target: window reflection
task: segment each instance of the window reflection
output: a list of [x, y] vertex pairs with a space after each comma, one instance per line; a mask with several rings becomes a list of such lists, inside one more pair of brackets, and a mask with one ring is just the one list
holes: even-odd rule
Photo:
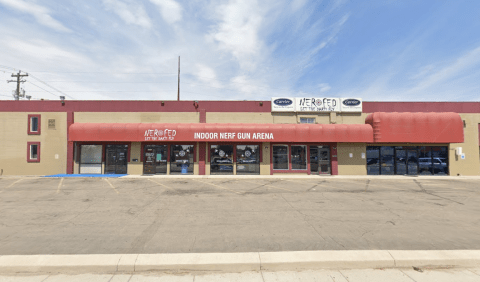
[[272, 146], [273, 156], [273, 169], [276, 170], [288, 170], [289, 168], [288, 153], [288, 146], [286, 145], [274, 145]]
[[304, 145], [292, 145], [291, 148], [291, 153], [292, 169], [295, 170], [306, 170], [307, 168], [306, 150], [306, 146]]
[[236, 145], [236, 174], [260, 174], [260, 154], [258, 145]]

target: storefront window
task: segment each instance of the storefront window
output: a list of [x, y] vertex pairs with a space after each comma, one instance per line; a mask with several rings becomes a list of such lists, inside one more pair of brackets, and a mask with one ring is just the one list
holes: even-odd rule
[[274, 145], [272, 146], [273, 156], [273, 169], [276, 170], [287, 170], [289, 169], [288, 150], [288, 146], [286, 145]]
[[429, 147], [420, 147], [419, 150], [419, 174], [422, 175], [432, 175], [432, 161], [431, 148]]
[[80, 169], [79, 174], [102, 174], [102, 145], [80, 145]]
[[385, 146], [367, 146], [367, 174], [372, 175], [376, 175], [380, 174], [385, 175], [389, 175], [394, 174], [393, 171], [398, 175], [433, 175], [448, 175], [448, 147], [444, 146], [426, 146], [416, 147], [412, 146], [408, 147], [400, 146], [395, 147]]
[[236, 174], [260, 174], [260, 153], [258, 145], [236, 145]]
[[367, 153], [367, 174], [370, 175], [379, 175], [380, 173], [380, 147], [376, 146], [368, 146], [366, 151]]
[[306, 146], [304, 145], [294, 145], [296, 146], [291, 146], [291, 151], [292, 169], [295, 170], [306, 170], [307, 168]]
[[194, 168], [194, 145], [171, 145], [170, 162], [170, 174], [193, 174]]
[[233, 174], [233, 145], [211, 145], [210, 150], [210, 160], [211, 158], [210, 173], [213, 174]]
[[388, 146], [382, 146], [380, 150], [381, 162], [381, 174], [384, 175], [393, 175], [394, 173], [394, 147]]
[[432, 149], [433, 169], [434, 174], [437, 175], [448, 175], [448, 148], [446, 147], [431, 147]]

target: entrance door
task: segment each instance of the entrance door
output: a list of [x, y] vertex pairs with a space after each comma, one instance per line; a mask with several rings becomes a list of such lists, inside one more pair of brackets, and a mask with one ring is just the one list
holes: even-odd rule
[[312, 174], [324, 174], [328, 175], [331, 174], [330, 150], [329, 146], [310, 146], [310, 169]]
[[146, 145], [144, 153], [144, 174], [167, 174], [167, 145]]
[[144, 174], [155, 174], [155, 167], [156, 169], [155, 162], [155, 149], [151, 147], [145, 147], [144, 160]]
[[128, 145], [106, 145], [106, 155], [105, 174], [127, 174], [127, 159]]

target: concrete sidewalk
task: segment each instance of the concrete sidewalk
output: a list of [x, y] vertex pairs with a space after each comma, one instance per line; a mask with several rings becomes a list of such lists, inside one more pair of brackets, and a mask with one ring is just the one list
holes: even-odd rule
[[377, 281], [400, 282], [450, 282], [454, 281], [469, 282], [476, 282], [480, 281], [480, 268], [475, 268], [465, 269], [461, 268], [421, 269], [363, 269], [329, 270], [287, 271], [278, 271], [274, 272], [268, 271], [233, 273], [194, 273], [190, 272], [178, 273], [153, 272], [145, 273], [122, 274], [118, 273], [112, 274], [79, 274], [75, 275], [57, 274], [40, 274], [30, 275], [26, 274], [12, 275], [0, 275], [0, 282], [65, 282], [63, 281], [76, 282], [138, 282], [142, 281], [155, 282], [225, 282], [223, 281], [234, 282], [246, 281], [253, 282], [373, 282]]
[[[399, 175], [317, 175], [295, 174], [260, 175], [183, 175], [179, 174], [177, 175], [123, 175], [119, 177], [115, 176], [113, 178], [132, 179], [137, 179], [135, 178], [144, 179], [152, 178], [161, 179], [308, 179], [312, 180], [314, 179], [323, 180], [346, 179], [395, 180], [421, 179], [428, 180], [480, 180], [480, 176], [428, 176], [419, 175], [415, 176]], [[66, 176], [49, 175], [47, 176], [41, 175], [5, 175], [0, 177], [0, 179], [10, 179], [14, 178], [16, 179], [23, 178], [32, 179], [48, 177], [49, 178], [62, 178]], [[79, 175], [69, 175], [68, 178], [91, 178], [91, 176], [86, 176], [78, 174]], [[101, 174], [96, 177], [107, 178], [111, 178], [113, 176], [106, 174]]]
[[154, 271], [182, 273], [186, 272], [214, 272], [218, 273], [258, 271], [296, 271], [322, 269], [374, 269], [381, 268], [442, 267], [480, 268], [480, 250], [425, 251], [377, 251], [323, 251], [224, 253], [165, 254], [126, 254], [96, 255], [24, 255], [0, 256], [0, 273], [5, 274], [28, 273], [131, 273]]

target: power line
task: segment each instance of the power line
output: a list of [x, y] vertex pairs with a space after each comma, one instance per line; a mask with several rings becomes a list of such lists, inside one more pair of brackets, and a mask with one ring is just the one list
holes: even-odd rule
[[44, 82], [35, 76], [33, 75], [31, 75], [31, 77], [40, 82], [51, 88], [56, 91], [71, 99], [75, 100], [75, 98], [67, 94], [65, 94], [65, 93], [50, 85]]
[[[57, 97], [59, 97], [59, 95], [57, 95], [39, 86], [35, 84], [30, 81], [27, 82], [45, 91], [46, 92], [47, 92]], [[28, 91], [31, 92], [43, 92], [41, 91]]]

